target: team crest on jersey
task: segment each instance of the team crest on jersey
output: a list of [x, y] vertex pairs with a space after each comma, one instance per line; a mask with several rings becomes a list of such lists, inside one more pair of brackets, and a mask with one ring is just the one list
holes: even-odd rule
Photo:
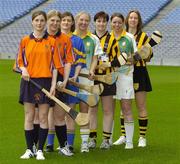
[[124, 42], [126, 41], [122, 42], [122, 46], [125, 47], [126, 46], [126, 42]]
[[86, 45], [87, 46], [89, 47], [90, 46], [90, 42], [87, 42]]

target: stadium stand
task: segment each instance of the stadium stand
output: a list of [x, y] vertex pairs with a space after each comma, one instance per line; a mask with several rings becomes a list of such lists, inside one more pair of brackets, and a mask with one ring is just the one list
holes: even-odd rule
[[[80, 11], [85, 11], [89, 12], [92, 16], [97, 12], [101, 10], [103, 10], [110, 14], [110, 15], [114, 12], [120, 12], [124, 14], [126, 16], [127, 12], [132, 9], [138, 9], [142, 13], [143, 23], [145, 25], [155, 17], [160, 11], [165, 6], [172, 1], [170, 0], [147, 0], [133, 0], [123, 0], [119, 1], [115, 0], [104, 0], [102, 4], [102, 0], [90, 0], [92, 1], [86, 0], [54, 0], [52, 1], [47, 1], [45, 4], [47, 5], [40, 5], [38, 9], [45, 10], [43, 11], [48, 11], [52, 9], [56, 9], [62, 12], [67, 11], [71, 11], [74, 15], [78, 13]], [[31, 24], [29, 23], [31, 20], [31, 14], [29, 14], [24, 16], [20, 19], [5, 27], [0, 30], [0, 50], [1, 58], [15, 58], [16, 52], [17, 54], [18, 44], [22, 36], [30, 33], [31, 31]], [[167, 36], [164, 36], [163, 40], [161, 46], [163, 50], [159, 50], [160, 45], [157, 49], [155, 47], [155, 54], [157, 53], [158, 55], [155, 55], [155, 60], [157, 56], [158, 60], [162, 60], [161, 57], [163, 57], [166, 51], [163, 44], [167, 41], [164, 38]], [[163, 35], [164, 35], [164, 26], [163, 29], [160, 25], [151, 30], [147, 32], [151, 33], [154, 30], [158, 30], [162, 31]], [[93, 30], [93, 23], [91, 26], [91, 30]], [[159, 51], [162, 51], [160, 55], [159, 54]], [[16, 1], [21, 1], [19, 0], [13, 0]], [[34, 3], [35, 0], [33, 0]], [[179, 27], [180, 23], [178, 26]]]
[[177, 6], [176, 8], [171, 11], [171, 12], [153, 27], [152, 26], [151, 31], [148, 32], [151, 33], [155, 30], [158, 30], [162, 32], [163, 38], [161, 43], [158, 47], [154, 47], [154, 57], [152, 60], [151, 64], [162, 65], [180, 65], [180, 49], [179, 45], [180, 41], [180, 6]]
[[5, 0], [0, 0], [0, 28], [16, 20], [16, 19], [21, 17], [28, 13], [33, 9], [41, 4], [47, 0], [9, 0], [3, 1]]

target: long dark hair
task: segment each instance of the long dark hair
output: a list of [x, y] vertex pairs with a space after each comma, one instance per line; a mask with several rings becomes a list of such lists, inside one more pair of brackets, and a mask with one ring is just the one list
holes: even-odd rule
[[128, 19], [129, 19], [131, 13], [136, 13], [138, 16], [138, 22], [136, 34], [142, 31], [142, 19], [139, 11], [137, 10], [133, 10], [129, 11], [129, 12], [126, 18], [125, 23], [126, 27], [126, 31], [130, 30], [129, 29]]

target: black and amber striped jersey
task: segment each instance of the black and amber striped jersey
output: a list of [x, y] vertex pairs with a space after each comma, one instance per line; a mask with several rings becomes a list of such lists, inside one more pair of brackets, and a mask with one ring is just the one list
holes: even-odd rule
[[[149, 41], [149, 38], [146, 33], [141, 31], [142, 32], [140, 32], [134, 36], [136, 41], [137, 47], [139, 49]], [[145, 68], [146, 64], [146, 60], [142, 60], [138, 61], [136, 64], [135, 62], [135, 66], [144, 66]], [[152, 50], [151, 48], [151, 53], [150, 57], [151, 59], [153, 55]]]
[[[101, 46], [103, 50], [104, 54], [103, 56], [107, 57], [107, 60], [110, 62], [114, 59], [116, 55], [118, 56], [120, 55], [120, 51], [118, 47], [118, 43], [114, 37], [112, 37], [112, 36], [108, 31], [101, 37], [99, 37], [95, 31], [95, 35], [99, 38]], [[107, 69], [103, 71], [99, 69], [97, 69], [95, 73], [98, 74], [107, 74], [115, 70], [114, 69], [113, 67], [112, 67], [111, 67], [107, 68]], [[98, 60], [98, 64], [100, 64], [104, 61], [100, 59]], [[102, 59], [102, 56], [101, 57]]]

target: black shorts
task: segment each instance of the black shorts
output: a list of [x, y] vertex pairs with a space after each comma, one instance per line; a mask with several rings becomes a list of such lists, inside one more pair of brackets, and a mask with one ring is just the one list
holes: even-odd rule
[[[20, 90], [20, 92], [19, 103], [24, 104], [22, 103], [26, 102], [34, 104], [51, 104], [51, 100], [41, 91], [35, 86], [30, 82], [26, 81], [23, 79], [21, 79]], [[44, 88], [49, 91], [50, 90], [52, 78], [32, 78], [33, 82], [34, 81], [38, 84]]]
[[94, 83], [95, 85], [101, 83], [103, 84], [104, 88], [104, 89], [100, 96], [110, 96], [113, 95], [111, 96], [116, 95], [116, 83], [114, 83], [111, 85], [109, 85], [105, 83], [97, 81], [94, 81]]
[[137, 67], [139, 66], [134, 66], [133, 78], [134, 84], [134, 88], [135, 92], [141, 91], [145, 91], [148, 92], [152, 91], [152, 88], [150, 80], [147, 69], [146, 67], [141, 66]]

